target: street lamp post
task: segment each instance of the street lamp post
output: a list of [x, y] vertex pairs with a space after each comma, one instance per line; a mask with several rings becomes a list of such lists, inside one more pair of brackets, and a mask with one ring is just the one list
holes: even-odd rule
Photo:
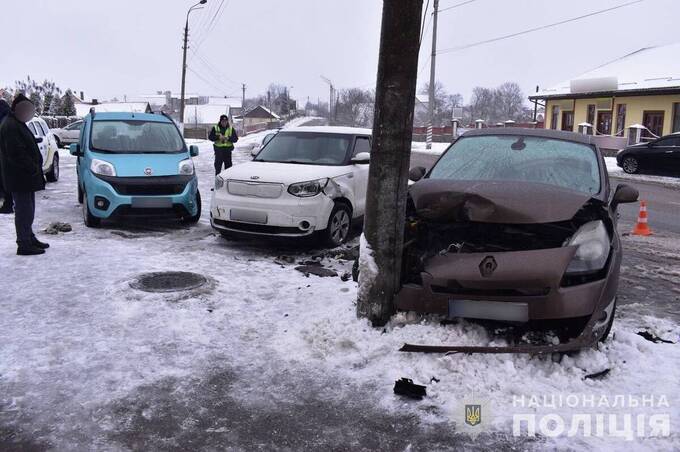
[[202, 5], [206, 4], [208, 0], [200, 0], [200, 2], [194, 5], [189, 9], [187, 13], [184, 34], [183, 59], [182, 70], [181, 95], [180, 104], [180, 123], [184, 124], [185, 96], [186, 77], [188, 41], [189, 25], [189, 16], [191, 12], [198, 9], [202, 9]]

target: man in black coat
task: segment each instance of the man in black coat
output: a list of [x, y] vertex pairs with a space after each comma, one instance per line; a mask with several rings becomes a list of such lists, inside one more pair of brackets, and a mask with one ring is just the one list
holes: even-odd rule
[[223, 166], [226, 170], [232, 166], [232, 152], [234, 149], [234, 144], [238, 142], [238, 137], [234, 128], [230, 126], [228, 115], [222, 115], [218, 124], [213, 127], [209, 135], [209, 140], [214, 143], [215, 161], [214, 163], [216, 175], [221, 173]]
[[14, 201], [15, 221], [18, 250], [17, 255], [33, 255], [44, 254], [49, 245], [38, 240], [34, 234], [32, 229], [35, 213], [35, 192], [45, 189], [45, 181], [42, 170], [43, 161], [35, 138], [25, 123], [35, 116], [35, 105], [21, 93], [13, 101], [10, 113], [0, 125], [0, 164], [4, 190], [11, 193]]
[[[13, 213], [13, 201], [10, 193], [4, 191], [2, 180], [2, 175], [1, 164], [0, 166], [0, 214], [9, 214]], [[0, 125], [5, 117], [9, 114], [10, 110], [10, 106], [5, 100], [0, 98]]]

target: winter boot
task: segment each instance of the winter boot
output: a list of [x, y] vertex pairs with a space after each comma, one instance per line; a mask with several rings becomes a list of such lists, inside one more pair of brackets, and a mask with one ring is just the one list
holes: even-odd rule
[[29, 256], [45, 254], [45, 250], [32, 245], [28, 245], [30, 246], [19, 246], [17, 250], [17, 255], [22, 256]]
[[50, 246], [49, 244], [39, 241], [36, 236], [33, 236], [32, 238], [32, 242], [31, 244], [35, 247], [45, 250], [49, 248]]

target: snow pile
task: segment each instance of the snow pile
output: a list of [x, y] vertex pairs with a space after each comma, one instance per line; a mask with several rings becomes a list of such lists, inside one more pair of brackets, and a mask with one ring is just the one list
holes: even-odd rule
[[412, 152], [435, 155], [439, 155], [443, 154], [446, 149], [452, 144], [450, 143], [432, 143], [432, 149], [428, 150], [425, 142], [412, 142]]
[[375, 280], [379, 272], [379, 270], [374, 258], [374, 252], [363, 233], [362, 232], [360, 239], [359, 272], [358, 298], [365, 300], [369, 295], [375, 282]]

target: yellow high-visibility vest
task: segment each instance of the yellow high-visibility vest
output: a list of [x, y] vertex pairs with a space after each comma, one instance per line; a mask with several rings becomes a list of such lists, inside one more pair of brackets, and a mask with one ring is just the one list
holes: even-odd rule
[[[214, 147], [225, 148], [233, 148], [234, 144], [228, 141], [223, 143], [218, 141], [214, 142]], [[230, 125], [230, 127], [228, 127], [224, 134], [225, 138], [230, 138], [233, 133], [233, 129]], [[222, 134], [221, 129], [219, 125], [215, 125], [214, 128], [216, 134]]]

